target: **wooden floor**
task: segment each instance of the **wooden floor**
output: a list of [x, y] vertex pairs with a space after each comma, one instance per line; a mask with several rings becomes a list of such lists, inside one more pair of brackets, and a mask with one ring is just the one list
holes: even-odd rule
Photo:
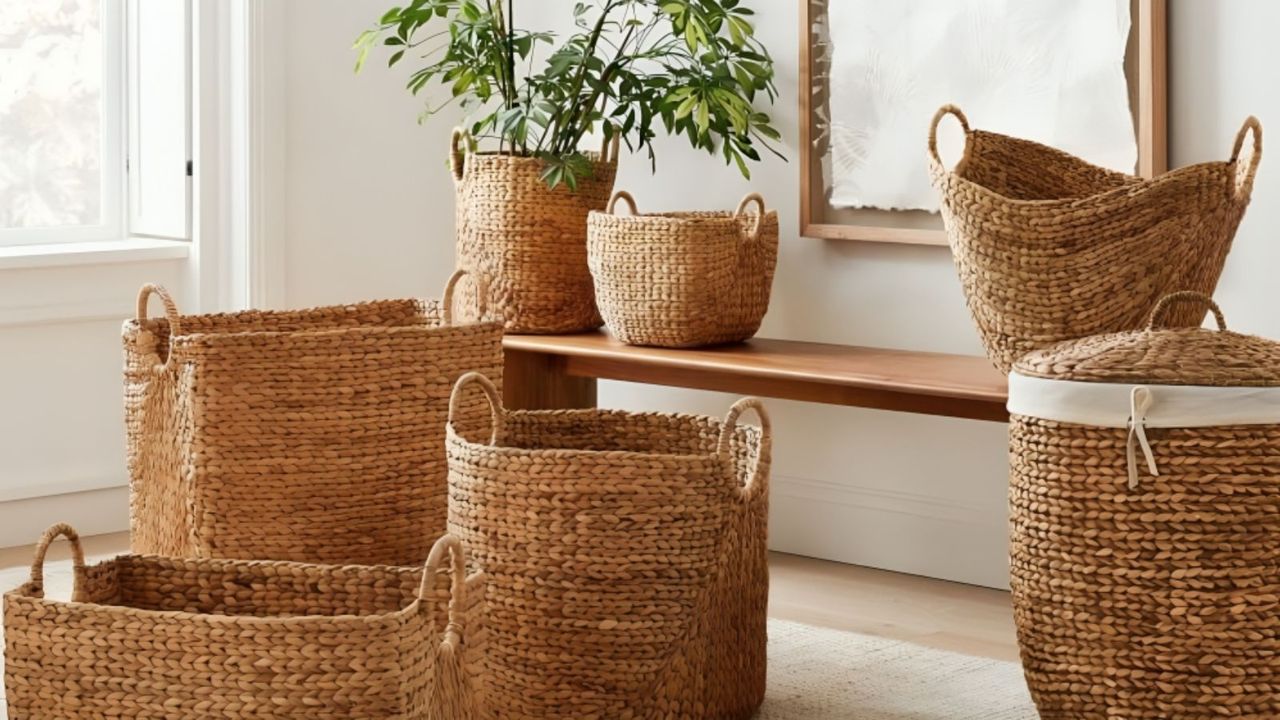
[[[806, 624], [890, 638], [966, 654], [1015, 661], [1017, 654], [1009, 595], [1004, 592], [789, 555], [774, 553], [771, 557], [771, 591], [770, 616]], [[25, 581], [31, 558], [31, 547], [0, 549], [0, 589], [8, 590]], [[128, 550], [127, 534], [86, 537], [84, 544], [87, 556], [108, 556]], [[50, 552], [49, 560], [68, 558], [66, 542], [58, 542]]]

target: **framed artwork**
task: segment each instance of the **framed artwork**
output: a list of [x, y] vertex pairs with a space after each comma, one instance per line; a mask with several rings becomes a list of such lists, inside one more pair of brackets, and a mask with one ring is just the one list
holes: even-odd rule
[[1151, 177], [1167, 169], [1166, 0], [894, 0], [801, 0], [801, 235], [805, 237], [935, 245], [947, 245], [928, 176], [925, 149], [929, 121], [938, 107], [952, 101], [964, 109], [975, 127], [1041, 141], [1112, 169]]

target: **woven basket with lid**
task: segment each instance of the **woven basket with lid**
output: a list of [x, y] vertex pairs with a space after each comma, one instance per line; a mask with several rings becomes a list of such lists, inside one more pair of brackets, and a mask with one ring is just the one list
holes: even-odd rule
[[[1099, 718], [1151, 719], [1280, 718], [1280, 343], [1227, 331], [1222, 314], [1207, 296], [1183, 291], [1161, 300], [1145, 330], [1082, 339], [1032, 354], [1017, 363], [1010, 378], [1011, 446], [1011, 567], [1017, 627], [1028, 684], [1044, 720]], [[1219, 330], [1161, 327], [1173, 306], [1213, 310]]]
[[[1229, 160], [1187, 166], [1150, 179], [1114, 172], [1040, 143], [974, 129], [959, 109], [947, 104], [936, 113], [928, 140], [931, 179], [941, 195], [941, 212], [969, 308], [991, 360], [1004, 373], [1026, 353], [1086, 336], [1139, 329], [1150, 308], [1163, 296], [1178, 289], [1213, 293], [1248, 202], [1262, 155], [1262, 127], [1256, 118], [1248, 117], [1238, 134]], [[954, 168], [946, 168], [938, 151], [937, 126], [949, 114], [958, 119], [965, 132], [964, 156]], [[1194, 326], [1197, 318], [1186, 308], [1176, 308], [1167, 319], [1169, 325]]]

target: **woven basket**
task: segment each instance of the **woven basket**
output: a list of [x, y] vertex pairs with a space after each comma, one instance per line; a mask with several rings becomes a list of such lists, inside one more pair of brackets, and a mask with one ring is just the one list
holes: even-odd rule
[[1028, 685], [1044, 720], [1280, 718], [1280, 564], [1280, 343], [1224, 331], [1160, 328], [1176, 302], [1201, 315], [1209, 304], [1223, 328], [1222, 314], [1205, 295], [1181, 292], [1158, 305], [1147, 330], [1089, 338], [1032, 354], [1018, 363], [1010, 379], [1011, 443], [1011, 567], [1016, 621]]
[[[588, 256], [599, 308], [612, 334], [626, 344], [671, 347], [692, 347], [741, 341], [754, 336], [767, 312], [777, 258], [779, 230], [777, 212], [767, 212], [763, 198], [758, 193], [746, 196], [735, 212], [678, 212], [639, 215], [634, 197], [624, 191], [616, 194], [605, 212], [591, 212], [588, 223]], [[613, 214], [620, 199], [630, 205], [631, 217]], [[754, 215], [746, 212], [754, 204], [759, 210]]]
[[[478, 720], [488, 717], [479, 660], [485, 649], [483, 574], [464, 578], [464, 552], [456, 539], [444, 537], [433, 548], [425, 568], [337, 567], [274, 562], [182, 559], [127, 555], [87, 568], [75, 531], [59, 524], [46, 532], [38, 546], [29, 582], [4, 596], [5, 679], [9, 716], [13, 720], [86, 720], [102, 718], [282, 718], [412, 720]], [[61, 534], [73, 543], [76, 587], [71, 602], [44, 598], [43, 563], [49, 544]], [[452, 564], [440, 568], [447, 552]]]
[[[1099, 168], [1057, 150], [1033, 142], [971, 129], [965, 116], [954, 106], [944, 106], [935, 117], [929, 135], [930, 168], [934, 185], [941, 193], [943, 218], [968, 305], [992, 361], [1004, 373], [1024, 354], [1064, 341], [1092, 335], [1137, 329], [1157, 299], [1177, 289], [1213, 293], [1237, 228], [1249, 202], [1262, 151], [1260, 123], [1250, 116], [1237, 136], [1230, 161], [1196, 164], [1147, 180]], [[963, 158], [953, 171], [944, 168], [936, 146], [939, 120], [949, 114], [959, 118], [967, 137]], [[1193, 326], [1197, 320], [1189, 309], [1179, 309], [1168, 318], [1173, 326]], [[1245, 138], [1252, 131], [1253, 150], [1242, 158]]]
[[548, 334], [570, 333], [597, 328], [603, 323], [596, 307], [586, 248], [588, 212], [605, 208], [615, 183], [620, 134], [598, 154], [590, 153], [594, 175], [578, 179], [576, 191], [565, 186], [549, 189], [541, 176], [546, 166], [541, 158], [472, 152], [470, 139], [463, 130], [455, 130], [452, 141], [451, 162], [456, 190], [457, 263], [488, 280], [498, 314], [506, 320], [506, 330], [515, 333]]
[[[752, 398], [737, 403], [724, 422], [704, 417], [598, 411], [509, 412], [502, 409], [495, 385], [472, 373], [460, 380], [453, 397], [459, 408], [468, 385], [478, 385], [493, 404], [493, 431], [475, 440], [450, 425], [450, 523], [490, 580], [488, 684], [493, 704], [509, 719], [575, 718], [725, 720], [750, 718], [764, 697], [768, 578], [766, 543], [771, 430], [762, 405]], [[762, 417], [762, 428], [737, 427], [739, 415], [752, 408]]]
[[[443, 303], [402, 300], [295, 311], [183, 316], [163, 288], [144, 286], [138, 302], [138, 318], [124, 323], [125, 398], [134, 552], [185, 557], [222, 557], [344, 564], [417, 565], [427, 556], [429, 535], [444, 533], [447, 514], [444, 432], [451, 384], [466, 371], [478, 369], [500, 375], [503, 364], [500, 322], [454, 320], [452, 307], [461, 272], [450, 280]], [[165, 319], [148, 319], [146, 309], [149, 296], [159, 295], [165, 306]], [[478, 398], [476, 406], [463, 410], [464, 421], [487, 422], [487, 409]]]

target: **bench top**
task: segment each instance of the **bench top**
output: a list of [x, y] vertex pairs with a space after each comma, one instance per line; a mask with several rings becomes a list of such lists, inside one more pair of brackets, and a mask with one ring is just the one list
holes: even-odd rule
[[571, 335], [547, 336], [508, 335], [504, 342], [507, 353], [534, 355], [555, 359], [557, 371], [572, 377], [609, 379], [868, 408], [995, 421], [1006, 421], [1007, 384], [1005, 378], [983, 357], [756, 338], [741, 344], [684, 350], [627, 346], [600, 332]]

